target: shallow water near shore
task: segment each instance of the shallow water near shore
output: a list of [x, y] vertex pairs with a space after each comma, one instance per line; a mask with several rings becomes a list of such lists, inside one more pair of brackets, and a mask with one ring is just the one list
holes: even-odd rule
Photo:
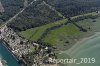
[[7, 49], [5, 46], [4, 47], [2, 42], [0, 42], [0, 57], [6, 61], [7, 62], [7, 66], [21, 66], [13, 56]]
[[[77, 62], [72, 64], [68, 64], [68, 66], [100, 66], [100, 33], [99, 32], [97, 33], [91, 37], [87, 38], [86, 38], [83, 40], [79, 42], [74, 46], [70, 49], [68, 50], [68, 54], [72, 57], [70, 58], [74, 58], [78, 60]], [[87, 58], [88, 59], [84, 61], [86, 62], [83, 61], [83, 63], [79, 63], [83, 60], [81, 59], [80, 61], [80, 58], [84, 58], [83, 59]], [[88, 62], [91, 61], [90, 63]], [[95, 63], [92, 63], [93, 62]], [[77, 63], [78, 63], [78, 64], [77, 65]]]

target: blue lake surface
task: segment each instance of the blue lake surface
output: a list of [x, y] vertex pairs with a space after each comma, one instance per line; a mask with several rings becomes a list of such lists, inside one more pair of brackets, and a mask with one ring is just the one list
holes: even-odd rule
[[7, 66], [21, 66], [13, 56], [7, 49], [3, 44], [4, 43], [0, 42], [0, 57], [6, 61], [7, 62]]

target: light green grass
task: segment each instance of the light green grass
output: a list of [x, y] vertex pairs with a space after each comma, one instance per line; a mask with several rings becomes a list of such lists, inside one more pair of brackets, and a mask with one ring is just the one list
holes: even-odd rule
[[70, 18], [73, 19], [84, 16], [91, 16], [89, 15], [94, 16], [98, 15], [98, 13], [94, 12], [90, 12], [92, 13], [88, 13], [76, 16]]
[[21, 35], [21, 36], [26, 38], [27, 39], [34, 40], [32, 41], [37, 41], [42, 35], [46, 30], [46, 29], [59, 25], [63, 24], [68, 21], [66, 20], [68, 19], [62, 19], [64, 20], [60, 20], [56, 22], [45, 25], [38, 27], [30, 29], [29, 29], [25, 31], [20, 32], [19, 35]]
[[[52, 30], [47, 34], [48, 35], [43, 38], [45, 39], [42, 39], [45, 43], [53, 45], [58, 45], [56, 44], [60, 45], [58, 44], [64, 44], [62, 45], [66, 44], [66, 42], [67, 40], [72, 42], [73, 41], [74, 43], [73, 39], [77, 39], [78, 38], [74, 38], [72, 37], [77, 37], [81, 35], [83, 33], [81, 32], [80, 31], [76, 26], [72, 24], [67, 24], [69, 25], [64, 25], [61, 27], [54, 30]], [[66, 19], [62, 19], [64, 20], [60, 20], [56, 22], [45, 25], [38, 27], [30, 29], [29, 29], [25, 31], [20, 32], [19, 35], [21, 35], [21, 36], [26, 38], [27, 39], [34, 41], [37, 41], [43, 34], [47, 29], [55, 26], [63, 24], [69, 20]], [[97, 24], [99, 26], [100, 22], [98, 21], [100, 21], [100, 17], [95, 19], [96, 21], [97, 22], [93, 22], [93, 19], [85, 19], [75, 23], [77, 23], [77, 24], [85, 29], [90, 30], [92, 31], [94, 28], [98, 28], [98, 29], [100, 28], [96, 26]], [[97, 15], [97, 13], [96, 12], [92, 12], [93, 13], [83, 14], [88, 16], [89, 15]], [[74, 18], [80, 17], [83, 15], [81, 15], [73, 17]], [[71, 41], [70, 39], [71, 37]]]
[[[69, 25], [65, 25], [55, 30], [53, 30], [43, 39], [45, 43], [53, 45], [60, 44], [66, 44], [63, 42], [66, 42], [67, 38], [70, 37], [75, 37], [79, 35], [80, 33], [79, 29], [75, 26], [72, 24], [67, 24]], [[63, 40], [63, 41], [62, 42], [62, 40]]]
[[[100, 31], [100, 17], [99, 17], [95, 19], [87, 19], [77, 22], [76, 23], [80, 26], [88, 30], [89, 31]], [[94, 21], [96, 22], [93, 22]]]
[[77, 24], [78, 25], [84, 28], [84, 29], [91, 30], [92, 30], [93, 24], [93, 20], [91, 19], [86, 19], [78, 22], [76, 22]]

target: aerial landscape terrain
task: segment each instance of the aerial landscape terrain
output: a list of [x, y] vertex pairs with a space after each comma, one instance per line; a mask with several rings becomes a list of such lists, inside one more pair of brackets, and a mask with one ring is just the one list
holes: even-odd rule
[[100, 66], [100, 51], [99, 53], [100, 47], [100, 0], [0, 0], [0, 66]]

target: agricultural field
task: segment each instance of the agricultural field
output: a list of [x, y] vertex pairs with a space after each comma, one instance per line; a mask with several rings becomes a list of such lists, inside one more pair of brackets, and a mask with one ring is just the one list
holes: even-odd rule
[[[74, 25], [72, 24], [66, 24], [68, 25], [63, 25], [63, 26], [57, 29], [53, 30], [52, 30], [47, 34], [48, 35], [44, 37], [43, 41], [47, 44], [55, 46], [57, 46], [57, 48], [62, 49], [63, 51], [63, 49], [67, 49], [72, 46], [75, 41], [77, 40], [78, 36], [82, 35], [81, 34], [80, 30]], [[64, 48], [62, 48], [62, 47], [63, 47]]]
[[75, 23], [87, 30], [90, 31], [92, 30], [93, 22], [93, 20], [91, 19], [87, 19], [83, 20]]
[[[71, 45], [72, 46], [75, 41], [76, 39], [77, 41], [78, 36], [80, 36], [82, 32], [80, 32], [80, 31], [75, 25], [68, 23], [67, 25], [63, 25], [53, 30], [50, 30], [47, 35], [46, 35], [41, 39], [44, 43], [45, 41], [45, 44], [49, 45], [58, 46], [59, 49], [62, 49], [61, 46], [63, 47], [67, 47], [64, 49], [68, 49]], [[21, 37], [23, 37], [29, 40], [36, 41], [41, 38], [41, 37], [45, 32], [47, 29], [58, 25], [64, 24], [67, 20], [68, 19], [64, 19], [62, 20], [61, 20], [57, 22], [49, 24], [43, 26], [30, 29], [29, 29], [25, 31], [20, 32], [19, 35], [21, 35]]]
[[[48, 35], [47, 35], [44, 40], [46, 43], [51, 43], [51, 44], [58, 44], [61, 39], [65, 39], [66, 37], [73, 37], [76, 36], [80, 34], [80, 32], [77, 27], [71, 24], [65, 25], [55, 30], [51, 30]], [[64, 37], [65, 37], [65, 38]]]
[[[60, 49], [64, 50], [62, 49], [67, 49], [71, 47], [74, 43], [78, 41], [78, 39], [83, 37], [85, 34], [86, 36], [93, 33], [95, 33], [93, 32], [99, 30], [99, 25], [97, 26], [95, 25], [100, 24], [99, 20], [100, 18], [99, 16], [98, 18], [94, 19], [86, 19], [76, 22], [75, 23], [88, 31], [89, 32], [84, 32], [80, 31], [80, 29], [78, 27], [71, 23], [65, 24], [66, 23], [69, 21], [67, 19], [63, 19], [56, 22], [45, 25], [38, 27], [29, 29], [25, 31], [19, 32], [19, 34], [20, 36], [25, 38], [29, 40], [36, 41], [38, 41], [40, 39], [47, 45], [58, 46], [56, 47]], [[56, 27], [55, 29], [51, 29], [49, 28], [55, 27], [55, 26], [59, 26], [59, 27]], [[47, 30], [48, 30], [48, 31], [45, 35], [45, 33]], [[47, 29], [50, 29], [51, 30], [49, 30]], [[60, 26], [58, 25], [62, 25]]]
[[67, 19], [62, 19], [64, 20], [60, 20], [56, 22], [45, 25], [38, 27], [29, 29], [25, 31], [20, 32], [19, 35], [20, 35], [25, 38], [30, 40], [37, 41], [47, 29], [52, 27], [57, 26], [63, 24], [67, 22]]

